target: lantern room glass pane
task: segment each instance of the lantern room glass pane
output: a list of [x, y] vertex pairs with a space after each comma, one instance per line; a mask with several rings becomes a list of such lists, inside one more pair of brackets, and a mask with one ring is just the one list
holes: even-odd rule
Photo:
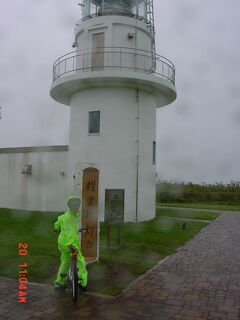
[[142, 17], [146, 18], [147, 14], [147, 9], [146, 0], [85, 0], [82, 2], [83, 10], [83, 19], [85, 19], [92, 16], [96, 16], [112, 14], [133, 16]]

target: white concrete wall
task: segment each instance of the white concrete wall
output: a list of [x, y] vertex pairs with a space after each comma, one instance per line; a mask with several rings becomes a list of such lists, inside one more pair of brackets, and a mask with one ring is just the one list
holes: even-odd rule
[[[47, 152], [13, 153], [6, 154], [0, 152], [0, 207], [31, 210], [48, 211], [61, 211], [66, 209], [66, 200], [68, 195], [67, 184], [67, 170], [68, 152], [65, 151], [61, 152]], [[32, 165], [32, 174], [22, 174], [23, 165]], [[61, 175], [63, 171], [65, 175]]]
[[[104, 222], [105, 196], [105, 189], [125, 189], [125, 221], [136, 221], [136, 185], [137, 163], [137, 115], [136, 90], [130, 89], [116, 89], [106, 93], [104, 88], [96, 92], [98, 97], [92, 94], [91, 89], [74, 96], [71, 115], [70, 140], [69, 152], [48, 152], [0, 153], [0, 208], [5, 208], [45, 211], [63, 211], [66, 207], [66, 199], [69, 194], [74, 194], [82, 197], [82, 173], [85, 168], [94, 167], [99, 170], [99, 220]], [[152, 143], [155, 137], [155, 109], [153, 97], [143, 92], [139, 92], [139, 170], [138, 217], [139, 221], [152, 219], [155, 215], [155, 166], [152, 162]], [[88, 135], [88, 111], [101, 110], [101, 135]], [[32, 175], [22, 174], [23, 166], [32, 164]]]
[[[138, 51], [137, 57], [133, 54], [137, 53], [133, 50], [127, 49], [125, 48], [129, 48], [148, 51], [151, 52], [152, 48], [152, 38], [151, 34], [143, 21], [133, 18], [121, 16], [102, 16], [87, 20], [83, 22], [80, 20], [75, 27], [75, 31], [77, 50], [82, 50], [81, 53], [90, 52], [88, 49], [92, 49], [92, 35], [98, 33], [104, 33], [105, 42], [103, 46], [106, 47], [104, 55], [104, 66], [120, 66], [120, 60], [121, 58], [121, 65], [127, 67], [142, 69], [147, 70], [151, 69], [153, 63], [151, 55], [150, 53], [149, 58], [142, 56], [148, 53]], [[84, 64], [84, 67], [91, 67], [91, 54], [87, 54], [83, 57], [81, 54], [76, 61], [81, 68]], [[110, 52], [113, 50], [107, 47], [121, 47], [122, 54], [120, 58], [120, 54]], [[134, 34], [134, 38], [130, 39], [128, 38], [128, 33]], [[129, 51], [129, 55], [125, 53]]]
[[[112, 16], [105, 16], [97, 17], [84, 21], [80, 20], [76, 23], [75, 28], [75, 34], [77, 45], [77, 50], [84, 49], [88, 49], [92, 48], [92, 34], [96, 33], [105, 32], [105, 47], [126, 47], [146, 50], [151, 52], [151, 34], [143, 21], [128, 17], [122, 16]], [[132, 39], [128, 39], [128, 32], [132, 33], [136, 33], [136, 37]]]
[[[100, 173], [99, 178], [99, 212], [100, 220], [103, 220], [104, 215], [105, 197], [105, 189], [125, 189], [125, 221], [134, 221], [136, 217], [136, 189], [137, 167], [137, 104], [136, 98], [137, 90], [124, 88], [108, 88], [96, 89], [96, 88], [79, 92], [72, 97], [70, 116], [69, 159], [69, 186], [74, 192], [71, 178], [75, 172], [81, 177], [81, 169], [89, 166], [93, 166], [99, 169]], [[153, 96], [140, 90], [139, 95], [139, 198], [138, 204], [139, 208], [138, 216], [139, 221], [153, 218], [155, 214], [155, 166], [152, 161], [153, 149], [153, 142], [156, 136], [156, 111], [155, 100]], [[99, 111], [101, 112], [100, 135], [88, 135], [88, 123], [89, 111]], [[78, 183], [82, 184], [82, 179], [80, 178]]]

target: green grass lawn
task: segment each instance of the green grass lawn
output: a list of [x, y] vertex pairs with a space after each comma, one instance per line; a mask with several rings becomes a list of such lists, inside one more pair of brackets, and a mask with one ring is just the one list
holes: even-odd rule
[[[58, 265], [59, 261], [58, 250], [56, 244], [56, 235], [53, 234], [52, 229], [52, 225], [55, 221], [58, 215], [57, 213], [52, 213], [28, 212], [21, 210], [0, 209], [0, 223], [1, 227], [0, 232], [1, 247], [0, 254], [0, 275], [12, 278], [18, 278], [18, 265], [22, 263], [28, 263], [28, 275], [29, 281], [40, 282], [46, 282], [52, 278], [52, 269], [57, 270], [56, 266]], [[21, 257], [18, 253], [18, 247], [19, 243], [27, 243], [28, 247], [28, 255], [25, 257]]]
[[[164, 257], [175, 252], [177, 248], [181, 246], [208, 224], [197, 221], [186, 221], [187, 226], [186, 230], [182, 230], [182, 221], [174, 220], [167, 216], [174, 216], [186, 218], [206, 219], [213, 219], [217, 216], [211, 213], [191, 211], [186, 212], [170, 209], [157, 209], [156, 213], [156, 218], [150, 221], [138, 223], [124, 223], [121, 227], [121, 242], [118, 248], [116, 244], [116, 229], [114, 226], [111, 233], [111, 247], [108, 251], [106, 244], [106, 229], [105, 225], [101, 223], [100, 243], [100, 262], [88, 265], [89, 273], [89, 291], [99, 292], [113, 295], [121, 292], [122, 289], [139, 275], [144, 273]], [[28, 212], [21, 210], [0, 209], [0, 223], [1, 227], [0, 232], [1, 247], [0, 254], [0, 276], [18, 279], [18, 265], [27, 262], [28, 264], [28, 277], [29, 281], [49, 284], [53, 284], [59, 265], [59, 253], [57, 247], [57, 235], [52, 232], [54, 222], [56, 221], [58, 214], [54, 213]], [[18, 255], [18, 243], [28, 243], [28, 254], [25, 258]]]
[[162, 206], [173, 207], [186, 208], [190, 208], [215, 210], [219, 210], [234, 211], [240, 211], [240, 205], [236, 205], [218, 204], [200, 204], [192, 203], [188, 204], [184, 203], [159, 203], [156, 205]]
[[156, 210], [158, 218], [160, 216], [165, 216], [181, 218], [193, 219], [204, 220], [215, 220], [219, 215], [218, 213], [205, 211], [192, 211], [188, 210], [184, 211], [185, 210], [180, 210], [172, 208], [157, 208]]

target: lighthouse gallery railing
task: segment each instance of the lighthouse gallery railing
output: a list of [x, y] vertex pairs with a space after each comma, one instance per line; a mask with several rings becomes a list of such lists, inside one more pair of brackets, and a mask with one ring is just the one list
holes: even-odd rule
[[100, 48], [78, 50], [62, 56], [55, 61], [53, 67], [53, 81], [68, 75], [78, 72], [109, 71], [107, 70], [116, 71], [124, 71], [145, 73], [165, 78], [175, 85], [175, 68], [173, 63], [166, 58], [157, 54], [147, 51], [138, 49], [121, 47], [105, 47], [101, 48]]

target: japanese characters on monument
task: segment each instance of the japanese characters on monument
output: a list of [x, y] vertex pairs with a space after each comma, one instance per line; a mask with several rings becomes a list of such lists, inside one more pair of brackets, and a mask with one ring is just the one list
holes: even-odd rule
[[97, 169], [92, 168], [84, 169], [83, 176], [83, 193], [82, 198], [83, 202], [82, 207], [82, 227], [88, 229], [82, 234], [81, 243], [81, 249], [86, 261], [96, 261], [98, 254], [98, 179], [99, 173]]

